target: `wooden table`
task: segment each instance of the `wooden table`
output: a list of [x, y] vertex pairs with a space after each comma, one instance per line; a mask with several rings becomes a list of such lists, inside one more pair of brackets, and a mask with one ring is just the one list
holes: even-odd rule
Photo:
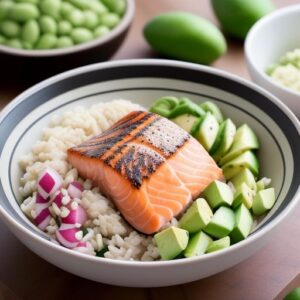
[[[282, 227], [277, 237], [259, 252], [240, 264], [224, 272], [206, 279], [184, 285], [171, 287], [146, 289], [114, 287], [82, 279], [65, 272], [49, 264], [25, 248], [9, 231], [0, 220], [0, 299], [26, 299], [30, 300], [71, 299], [94, 299], [151, 300], [170, 299], [174, 300], [195, 299], [253, 299], [257, 300], [266, 299], [273, 299], [285, 285], [295, 277], [300, 271], [300, 241], [299, 237], [300, 215], [300, 205]], [[190, 11], [206, 17], [216, 23], [216, 21], [210, 8], [208, 0], [187, 0], [183, 1], [167, 0], [136, 0], [137, 8], [135, 20], [127, 39], [113, 59], [155, 57], [143, 39], [141, 32], [145, 22], [155, 15], [163, 11], [176, 10]], [[229, 51], [219, 60], [213, 66], [224, 69], [249, 79], [245, 64], [242, 43], [234, 41], [229, 41]], [[0, 109], [26, 87], [20, 82], [16, 82], [10, 86], [0, 87]], [[276, 0], [277, 7], [300, 2], [295, 0]], [[1, 297], [1, 292], [7, 296]]]

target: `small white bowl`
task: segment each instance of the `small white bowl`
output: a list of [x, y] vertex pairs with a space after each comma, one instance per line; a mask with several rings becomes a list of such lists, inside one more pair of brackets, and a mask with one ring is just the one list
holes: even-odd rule
[[279, 61], [280, 57], [289, 51], [300, 47], [300, 36], [299, 32], [300, 24], [300, 5], [294, 5], [283, 9], [280, 9], [271, 14], [270, 14], [263, 18], [254, 25], [247, 36], [245, 44], [245, 52], [248, 68], [253, 81], [266, 89], [275, 95], [283, 102], [300, 118], [300, 93], [292, 90], [276, 82], [266, 74], [266, 68]]

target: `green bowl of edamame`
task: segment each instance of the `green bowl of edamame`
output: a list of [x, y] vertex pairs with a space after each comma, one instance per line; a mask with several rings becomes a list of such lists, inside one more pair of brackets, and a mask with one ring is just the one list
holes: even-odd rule
[[123, 42], [134, 16], [134, 0], [0, 0], [0, 64], [8, 73], [8, 77], [27, 79], [39, 79], [64, 70], [78, 66], [106, 60], [111, 57]]

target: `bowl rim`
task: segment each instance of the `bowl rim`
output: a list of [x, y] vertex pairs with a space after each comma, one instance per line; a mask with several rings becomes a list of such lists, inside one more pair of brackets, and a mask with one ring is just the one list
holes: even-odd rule
[[45, 57], [49, 57], [62, 56], [72, 54], [83, 51], [89, 50], [96, 47], [100, 46], [112, 40], [120, 35], [124, 31], [129, 27], [134, 18], [135, 8], [135, 0], [126, 0], [126, 9], [125, 13], [122, 17], [118, 25], [114, 28], [106, 35], [99, 37], [87, 42], [69, 47], [65, 48], [56, 49], [34, 50], [29, 50], [13, 48], [8, 46], [0, 45], [0, 54], [6, 54], [13, 55], [21, 57], [30, 57], [34, 58]]
[[[87, 255], [76, 251], [71, 250], [45, 239], [23, 226], [18, 222], [0, 205], [0, 216], [8, 226], [12, 226], [15, 230], [35, 241], [36, 243], [49, 248], [54, 251], [60, 252], [61, 255], [69, 255], [76, 258], [95, 263], [103, 263], [108, 265], [123, 266], [138, 268], [159, 268], [163, 266], [167, 266], [188, 265], [195, 262], [213, 259], [215, 257], [221, 257], [226, 255], [230, 252], [234, 252], [238, 251], [259, 239], [276, 227], [290, 214], [300, 199], [300, 185], [295, 195], [281, 213], [270, 222], [265, 225], [258, 231], [244, 240], [227, 248], [222, 251], [191, 258], [179, 260], [161, 261], [124, 261]], [[95, 70], [123, 66], [129, 67], [142, 65], [147, 66], [155, 65], [179, 67], [179, 68], [202, 71], [215, 75], [221, 76], [239, 83], [260, 93], [281, 109], [287, 116], [294, 125], [300, 134], [300, 122], [288, 107], [277, 98], [267, 91], [260, 87], [238, 76], [225, 71], [206, 66], [199, 65], [191, 63], [168, 60], [154, 59], [131, 59], [129, 60], [122, 60], [93, 64], [85, 66], [61, 73], [43, 81], [26, 90], [18, 96], [3, 109], [0, 113], [0, 123], [12, 109], [32, 94], [50, 85], [58, 82], [62, 79], [72, 76], [86, 73]]]
[[[247, 35], [244, 46], [244, 51], [248, 65], [254, 69], [262, 78], [270, 84], [274, 86], [278, 89], [294, 97], [300, 97], [300, 92], [294, 91], [294, 90], [283, 85], [274, 80], [258, 67], [253, 58], [250, 48], [253, 43], [252, 41], [259, 30], [269, 22], [278, 19], [282, 18], [286, 18], [290, 13], [300, 13], [300, 3], [295, 5], [291, 5], [287, 7], [279, 9], [267, 15], [256, 22]], [[299, 47], [300, 49], [300, 44]]]

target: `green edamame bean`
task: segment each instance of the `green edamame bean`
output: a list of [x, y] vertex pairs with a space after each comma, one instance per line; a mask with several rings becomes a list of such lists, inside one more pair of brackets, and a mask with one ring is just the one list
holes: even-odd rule
[[74, 44], [73, 40], [71, 38], [67, 36], [62, 36], [57, 39], [57, 42], [55, 47], [58, 48], [64, 48], [73, 46]]
[[107, 6], [110, 11], [119, 15], [123, 15], [125, 11], [126, 7], [126, 4], [124, 0], [101, 0], [103, 4], [104, 3]]
[[39, 2], [39, 0], [14, 0], [17, 2], [27, 3], [36, 4], [36, 6]]
[[76, 9], [71, 3], [67, 2], [62, 2], [61, 4], [60, 11], [61, 15], [65, 18], [75, 9]]
[[58, 28], [57, 30], [59, 35], [66, 35], [70, 34], [71, 30], [72, 30], [72, 26], [70, 22], [65, 20], [63, 20], [58, 22]]
[[13, 21], [8, 20], [4, 20], [0, 25], [0, 30], [6, 37], [13, 38], [18, 36], [20, 32], [20, 27], [18, 23]]
[[6, 40], [6, 38], [2, 35], [0, 35], [0, 44], [4, 44]]
[[87, 29], [92, 29], [96, 28], [99, 23], [99, 19], [96, 13], [88, 10], [83, 12], [84, 18], [83, 26], [89, 28]]
[[82, 10], [90, 8], [89, 7], [89, 6], [88, 2], [92, 0], [68, 0], [77, 7]]
[[40, 8], [43, 14], [48, 15], [54, 18], [58, 18], [60, 13], [61, 5], [61, 1], [59, 0], [42, 0], [40, 4]]
[[100, 16], [104, 15], [104, 14], [108, 13], [108, 9], [102, 2], [95, 0], [89, 0], [88, 5], [88, 9], [93, 11], [99, 15]]
[[47, 33], [56, 34], [57, 32], [57, 24], [54, 18], [50, 16], [42, 16], [39, 20], [40, 28], [43, 33]]
[[57, 42], [57, 38], [54, 34], [46, 33], [42, 35], [38, 41], [35, 48], [38, 49], [50, 49], [54, 48]]
[[71, 11], [67, 18], [71, 23], [73, 25], [79, 27], [77, 26], [82, 26], [85, 20], [83, 13], [78, 9], [75, 9]]
[[23, 42], [23, 48], [28, 50], [32, 50], [33, 49], [33, 45], [31, 43], [27, 42]]
[[9, 39], [11, 40], [7, 40], [5, 43], [6, 46], [14, 48], [21, 49], [23, 48], [22, 45], [21, 41], [17, 39]]
[[109, 28], [107, 26], [101, 25], [102, 26], [98, 26], [94, 31], [94, 37], [97, 38], [101, 37], [110, 32]]
[[75, 44], [78, 44], [83, 43], [89, 41], [93, 39], [93, 35], [91, 31], [85, 28], [78, 27], [80, 28], [74, 28], [71, 33], [71, 37]]
[[[26, 22], [22, 29], [21, 35], [25, 45], [25, 43], [27, 43], [31, 45], [35, 44], [39, 38], [40, 34], [40, 29], [37, 21], [35, 20], [30, 20]], [[29, 48], [23, 47], [27, 49]]]
[[108, 26], [106, 27], [112, 28], [116, 26], [119, 22], [120, 21], [120, 17], [117, 14], [113, 13], [109, 13], [104, 15], [103, 15], [100, 20], [101, 25]]
[[35, 19], [39, 17], [39, 11], [37, 7], [33, 4], [29, 3], [16, 3], [10, 8], [9, 13], [9, 17], [13, 20], [19, 22], [25, 22], [31, 19]]
[[9, 11], [13, 5], [13, 3], [9, 1], [4, 1], [0, 2], [0, 21], [1, 21], [5, 19], [9, 12]]

